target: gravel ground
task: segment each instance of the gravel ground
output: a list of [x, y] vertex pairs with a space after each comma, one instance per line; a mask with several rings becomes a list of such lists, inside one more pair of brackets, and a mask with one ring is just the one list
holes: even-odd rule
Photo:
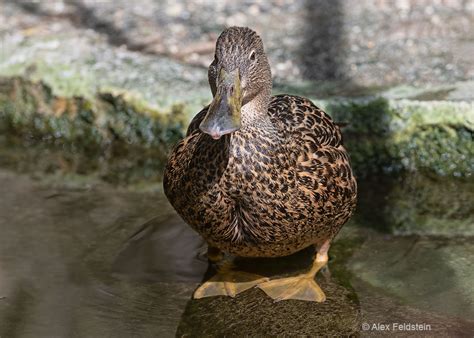
[[117, 46], [125, 45], [128, 49], [156, 55], [165, 55], [184, 63], [206, 67], [211, 60], [216, 37], [224, 27], [232, 25], [250, 26], [262, 35], [271, 61], [276, 82], [296, 83], [306, 80], [341, 81], [364, 87], [387, 86], [403, 83], [417, 85], [453, 83], [474, 78], [474, 1], [464, 0], [435, 1], [415, 0], [380, 1], [374, 0], [339, 0], [327, 1], [321, 0], [225, 1], [195, 0], [190, 1], [142, 0], [134, 2], [85, 0], [81, 1], [47, 1], [35, 3], [1, 0], [0, 33], [7, 35], [19, 30], [31, 35], [53, 30], [64, 32], [72, 29], [93, 30], [103, 35], [110, 44]]

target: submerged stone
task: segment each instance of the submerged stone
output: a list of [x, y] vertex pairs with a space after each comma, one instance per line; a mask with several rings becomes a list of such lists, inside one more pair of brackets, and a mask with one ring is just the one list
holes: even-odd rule
[[[473, 328], [474, 309], [472, 305], [474, 301], [474, 287], [472, 281], [474, 277], [473, 257], [474, 253], [472, 244], [469, 238], [446, 239], [442, 238], [431, 238], [415, 236], [405, 237], [385, 236], [375, 233], [367, 233], [365, 242], [348, 261], [347, 267], [360, 282], [354, 282], [357, 294], [368, 294], [366, 285], [375, 288], [387, 298], [391, 298], [406, 306], [418, 308], [432, 314], [432, 318], [444, 316], [447, 323], [451, 317], [453, 326], [458, 319], [462, 323], [469, 323]], [[434, 328], [438, 323], [434, 321], [430, 323]]]
[[474, 183], [472, 179], [465, 178], [430, 176], [418, 174], [396, 176], [376, 176], [363, 180], [359, 180], [359, 199], [358, 208], [353, 220], [360, 225], [373, 228], [383, 232], [401, 235], [423, 235], [453, 237], [466, 236], [474, 236]]
[[227, 336], [245, 336], [306, 335], [312, 336], [321, 335], [353, 335], [360, 331], [360, 314], [357, 302], [349, 298], [346, 290], [336, 283], [320, 281], [320, 284], [327, 296], [326, 303], [317, 303], [291, 300], [275, 303], [259, 290], [253, 289], [239, 295], [235, 299], [220, 297], [207, 298], [198, 300], [191, 300], [187, 305], [177, 331], [177, 336], [192, 336], [196, 334], [210, 336], [222, 335]]

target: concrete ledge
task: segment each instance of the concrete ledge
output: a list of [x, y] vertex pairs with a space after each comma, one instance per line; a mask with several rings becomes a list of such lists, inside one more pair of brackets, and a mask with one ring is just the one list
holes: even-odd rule
[[[474, 103], [461, 101], [418, 101], [403, 99], [389, 99], [382, 97], [365, 98], [336, 98], [314, 101], [328, 111], [336, 121], [348, 124], [343, 128], [346, 146], [349, 150], [356, 173], [360, 178], [372, 174], [406, 171], [421, 171], [444, 176], [471, 177], [474, 170]], [[153, 104], [124, 90], [98, 91], [92, 95], [79, 96], [72, 93], [63, 96], [56, 94], [57, 90], [41, 82], [36, 82], [16, 76], [0, 78], [0, 127], [6, 134], [10, 133], [52, 143], [72, 144], [78, 149], [98, 149], [119, 143], [148, 148], [160, 148], [164, 152], [182, 136], [190, 118], [189, 110], [196, 109], [193, 104], [177, 103], [159, 110]]]

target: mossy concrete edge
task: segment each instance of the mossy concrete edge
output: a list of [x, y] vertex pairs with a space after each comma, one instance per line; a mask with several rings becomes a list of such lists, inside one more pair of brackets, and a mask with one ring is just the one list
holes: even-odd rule
[[[336, 121], [347, 125], [342, 128], [346, 146], [349, 151], [353, 165], [358, 176], [405, 171], [421, 171], [443, 176], [471, 177], [474, 170], [474, 103], [462, 101], [417, 101], [402, 99], [389, 99], [381, 97], [359, 98], [334, 98], [326, 100], [313, 100], [318, 105], [325, 109]], [[113, 143], [121, 143], [140, 147], [153, 148], [159, 147], [165, 152], [183, 135], [189, 119], [186, 104], [175, 104], [162, 110], [158, 110], [125, 90], [115, 89], [102, 90], [91, 97], [57, 95], [52, 88], [40, 81], [34, 81], [19, 77], [0, 77], [0, 127], [4, 132], [32, 138], [47, 142], [72, 144], [79, 149], [100, 149]]]

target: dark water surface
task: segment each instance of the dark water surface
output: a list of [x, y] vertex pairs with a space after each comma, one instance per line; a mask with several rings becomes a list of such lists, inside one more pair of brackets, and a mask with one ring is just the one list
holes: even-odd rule
[[[146, 184], [138, 181], [122, 187], [105, 183], [99, 176], [67, 175], [57, 171], [34, 173], [4, 164], [15, 162], [3, 153], [0, 165], [9, 169], [0, 169], [0, 337], [151, 337], [215, 335], [346, 334], [379, 335], [373, 324], [388, 324], [393, 332], [392, 323], [430, 325], [428, 334], [473, 336], [474, 332], [474, 258], [472, 210], [472, 182], [410, 177], [399, 180], [378, 178], [360, 182], [361, 195], [358, 213], [339, 235], [331, 250], [329, 268], [316, 277], [329, 299], [323, 304], [294, 301], [274, 302], [258, 289], [249, 290], [233, 299], [220, 297], [192, 301], [191, 296], [196, 286], [213, 273], [205, 258], [206, 245], [174, 212], [163, 195], [159, 181]], [[270, 276], [291, 275], [309, 268], [312, 252], [308, 249], [289, 257], [276, 259], [235, 260], [240, 268]], [[363, 332], [364, 324], [370, 324], [370, 330]]]

